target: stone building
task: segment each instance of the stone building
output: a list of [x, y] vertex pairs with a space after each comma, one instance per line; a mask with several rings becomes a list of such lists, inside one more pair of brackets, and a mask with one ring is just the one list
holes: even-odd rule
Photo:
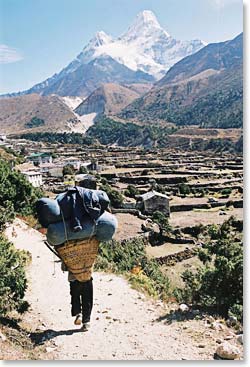
[[97, 184], [95, 176], [94, 176], [87, 174], [79, 174], [75, 176], [75, 180], [76, 184], [77, 185], [90, 189], [97, 189]]
[[167, 195], [157, 192], [153, 190], [141, 195], [138, 195], [137, 199], [136, 208], [142, 212], [144, 214], [152, 215], [155, 211], [159, 211], [163, 213], [168, 216], [170, 216], [170, 213], [169, 198]]
[[62, 163], [63, 161], [64, 166], [69, 165], [73, 166], [74, 169], [78, 171], [80, 168], [82, 164], [81, 160], [75, 157], [66, 157], [68, 158], [63, 158]]
[[52, 163], [52, 157], [50, 153], [43, 152], [45, 153], [34, 153], [27, 157], [27, 161], [32, 162], [34, 163], [32, 164], [38, 165], [42, 163]]
[[42, 186], [43, 182], [42, 178], [42, 174], [40, 172], [34, 171], [25, 171], [27, 172], [22, 172], [25, 176], [28, 181], [35, 187], [39, 187]]

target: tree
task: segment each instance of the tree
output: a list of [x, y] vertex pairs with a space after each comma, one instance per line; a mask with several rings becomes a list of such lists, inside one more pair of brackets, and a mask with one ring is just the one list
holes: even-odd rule
[[[1, 233], [0, 235], [0, 316], [4, 315], [8, 312], [15, 309], [19, 311], [23, 310], [27, 303], [23, 301], [24, 294], [26, 287], [26, 280], [24, 266], [28, 258], [27, 254], [25, 252], [16, 250], [13, 244], [8, 241]], [[32, 186], [20, 172], [15, 171], [7, 161], [0, 159], [0, 231], [2, 232], [7, 222], [11, 222], [14, 218], [16, 214], [26, 215], [34, 213], [34, 205], [37, 199], [42, 196], [42, 192]]]
[[25, 124], [25, 127], [30, 128], [38, 127], [45, 124], [45, 121], [44, 120], [39, 118], [35, 116], [36, 117], [33, 117], [30, 121]]
[[1, 217], [5, 217], [4, 221], [8, 221], [15, 216], [10, 213], [14, 212], [16, 214], [26, 215], [34, 213], [34, 206], [37, 199], [42, 196], [41, 190], [33, 187], [27, 180], [24, 175], [17, 171], [11, 168], [10, 164], [6, 161], [0, 159], [0, 204], [2, 208], [2, 213]]
[[243, 312], [243, 243], [237, 225], [233, 218], [231, 218], [222, 224], [217, 230], [216, 236], [212, 235], [216, 240], [207, 241], [203, 247], [199, 252], [199, 258], [204, 263], [205, 267], [200, 267], [196, 273], [188, 271], [183, 273], [182, 278], [185, 284], [185, 288], [181, 292], [183, 300], [187, 302], [192, 302], [201, 305], [215, 308], [217, 312], [225, 316], [232, 314], [236, 315], [241, 320]]
[[16, 137], [22, 138], [34, 141], [41, 141], [53, 143], [72, 144], [90, 145], [94, 142], [93, 139], [82, 134], [78, 133], [64, 133], [42, 132], [37, 132], [35, 133], [27, 133], [19, 135], [16, 135]]
[[74, 176], [75, 174], [74, 168], [71, 164], [67, 164], [67, 165], [63, 167], [63, 176], [69, 175]]
[[10, 201], [6, 201], [1, 205], [0, 206], [0, 231], [3, 231], [7, 222], [12, 222], [15, 217], [15, 214], [13, 205]]
[[153, 213], [152, 220], [159, 225], [160, 233], [161, 237], [163, 234], [163, 232], [169, 232], [171, 231], [171, 227], [169, 223], [168, 217], [166, 217], [163, 213], [159, 211], [156, 211]]
[[124, 192], [125, 195], [132, 198], [136, 198], [134, 197], [139, 194], [139, 190], [133, 185], [129, 184], [127, 187], [127, 188]]
[[183, 183], [182, 182], [179, 186], [179, 191], [181, 195], [185, 195], [186, 197], [186, 195], [190, 194], [191, 190], [190, 192], [190, 187], [187, 185]]
[[24, 308], [26, 302], [22, 301], [27, 287], [27, 283], [24, 266], [28, 259], [26, 254], [22, 251], [16, 250], [13, 244], [9, 242], [6, 238], [0, 235], [0, 316], [4, 316], [8, 312], [16, 309], [20, 311]]
[[80, 166], [80, 169], [78, 170], [78, 174], [87, 174], [88, 172], [87, 168], [84, 166]]
[[28, 153], [28, 151], [26, 147], [24, 146], [22, 146], [20, 150], [20, 155], [23, 156], [27, 155]]
[[102, 185], [99, 189], [105, 191], [107, 194], [110, 200], [111, 204], [114, 208], [120, 208], [123, 203], [123, 197], [121, 193], [114, 189], [112, 189], [112, 187], [108, 184], [104, 184], [106, 185]]

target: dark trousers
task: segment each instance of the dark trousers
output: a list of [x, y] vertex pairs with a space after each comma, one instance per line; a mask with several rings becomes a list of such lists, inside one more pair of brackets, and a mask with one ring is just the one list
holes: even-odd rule
[[85, 323], [90, 321], [90, 318], [93, 305], [93, 290], [92, 277], [90, 280], [85, 282], [81, 282], [77, 280], [73, 281], [70, 282], [70, 286], [71, 302], [72, 307], [71, 312], [72, 316], [76, 316], [78, 314], [82, 313], [82, 322]]

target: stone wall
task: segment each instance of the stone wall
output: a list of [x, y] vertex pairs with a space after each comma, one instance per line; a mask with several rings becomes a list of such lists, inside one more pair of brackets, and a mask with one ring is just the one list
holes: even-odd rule
[[235, 207], [236, 208], [242, 208], [243, 206], [243, 200], [231, 200], [227, 202], [203, 203], [201, 204], [188, 204], [174, 205], [170, 206], [170, 212], [190, 211], [191, 211], [194, 209], [210, 209], [216, 207], [230, 206], [231, 205]]
[[149, 183], [147, 182], [151, 179], [154, 179], [156, 183], [161, 184], [172, 184], [185, 183], [188, 181], [189, 177], [183, 177], [179, 176], [175, 177], [160, 177], [144, 176], [130, 177], [124, 176], [120, 176], [120, 182], [131, 184], [142, 184]]
[[195, 256], [197, 252], [197, 247], [193, 247], [195, 248], [189, 248], [184, 250], [177, 253], [172, 254], [165, 256], [156, 258], [156, 261], [161, 265], [173, 266], [174, 265], [178, 262], [191, 258]]

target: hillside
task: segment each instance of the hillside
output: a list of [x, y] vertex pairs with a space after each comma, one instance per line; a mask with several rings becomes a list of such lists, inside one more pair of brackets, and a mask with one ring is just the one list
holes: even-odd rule
[[144, 122], [159, 121], [171, 122], [180, 125], [200, 125], [204, 127], [233, 128], [242, 127], [243, 121], [242, 113], [243, 109], [242, 103], [243, 99], [243, 52], [242, 43], [243, 37], [242, 33], [233, 40], [218, 44], [214, 44], [206, 46], [195, 54], [184, 59], [171, 68], [164, 78], [157, 83], [146, 95], [136, 100], [130, 105], [125, 108], [119, 116], [123, 118], [139, 120]]
[[242, 62], [243, 52], [243, 32], [239, 35], [231, 40], [224, 42], [216, 43], [212, 43], [203, 48], [199, 51], [194, 54], [183, 59], [174, 65], [163, 78], [155, 84], [160, 87], [164, 86], [170, 83], [175, 83], [184, 80], [208, 70], [219, 71], [228, 69], [233, 68], [240, 62]]
[[54, 132], [59, 131], [70, 131], [70, 125], [74, 125], [79, 120], [69, 107], [57, 96], [41, 96], [37, 94], [32, 94], [17, 97], [3, 98], [0, 99], [0, 109], [1, 113], [0, 120], [0, 131], [7, 133], [27, 132], [52, 131]]
[[147, 83], [134, 83], [130, 84], [124, 84], [123, 86], [131, 90], [140, 95], [146, 94], [151, 88], [152, 88], [153, 84]]
[[140, 94], [134, 90], [128, 88], [117, 84], [111, 83], [107, 83], [98, 88], [75, 109], [75, 112], [80, 115], [89, 114], [91, 113], [111, 115], [119, 113], [120, 111], [134, 100], [139, 98]]
[[89, 128], [86, 135], [92, 139], [96, 139], [100, 143], [104, 145], [131, 146], [131, 147], [140, 146], [148, 148], [156, 147], [165, 147], [168, 143], [168, 136], [174, 133], [176, 129], [170, 126], [161, 127], [152, 125], [148, 126], [143, 125], [143, 126], [129, 122], [125, 123], [113, 119], [104, 115], [99, 117], [96, 121], [94, 125]]
[[56, 94], [62, 96], [81, 96], [86, 97], [103, 83], [140, 83], [151, 83], [155, 80], [154, 77], [141, 71], [135, 71], [130, 69], [124, 65], [119, 63], [109, 56], [103, 55], [98, 58], [93, 60], [87, 64], [82, 64], [68, 73], [67, 68], [66, 68], [46, 81], [36, 85], [27, 91], [23, 92], [26, 94], [37, 93], [44, 95]]

